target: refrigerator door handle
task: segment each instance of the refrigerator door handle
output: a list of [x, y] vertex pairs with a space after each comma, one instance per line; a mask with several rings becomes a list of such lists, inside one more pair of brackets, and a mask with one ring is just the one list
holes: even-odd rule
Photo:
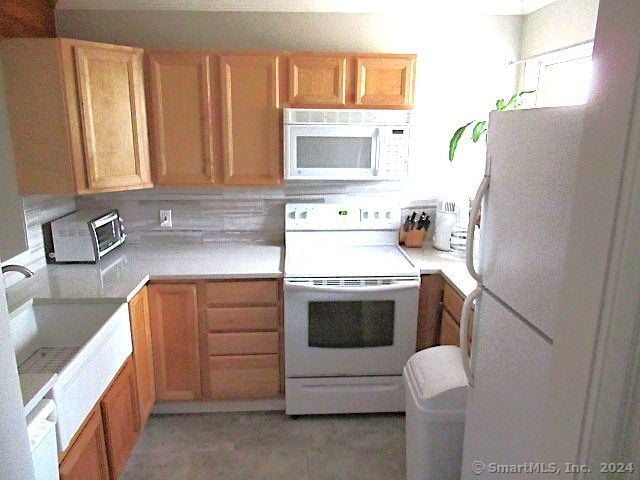
[[463, 304], [460, 321], [460, 336], [459, 340], [462, 363], [464, 369], [470, 386], [473, 386], [473, 373], [471, 365], [471, 361], [467, 338], [468, 334], [468, 325], [471, 308], [482, 292], [482, 288], [478, 285], [466, 298]]
[[481, 275], [476, 271], [474, 263], [475, 223], [479, 213], [483, 198], [489, 186], [490, 180], [490, 175], [485, 173], [472, 204], [467, 229], [466, 263], [470, 275], [477, 281], [481, 282]]

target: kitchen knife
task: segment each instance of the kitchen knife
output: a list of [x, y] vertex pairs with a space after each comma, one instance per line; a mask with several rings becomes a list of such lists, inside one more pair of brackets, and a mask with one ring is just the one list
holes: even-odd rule
[[411, 217], [412, 216], [408, 215], [404, 223], [403, 229], [405, 230], [403, 231], [407, 231], [410, 229], [411, 223]]
[[415, 221], [417, 214], [417, 213], [415, 210], [411, 216], [410, 221], [410, 228], [408, 229], [413, 230], [415, 227]]
[[423, 211], [420, 216], [417, 223], [417, 229], [420, 230], [423, 228], [424, 228], [425, 221], [427, 217], [427, 215], [425, 211]]

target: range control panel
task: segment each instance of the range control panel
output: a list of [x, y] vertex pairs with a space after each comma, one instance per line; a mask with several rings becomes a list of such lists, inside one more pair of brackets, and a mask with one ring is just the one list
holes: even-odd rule
[[287, 204], [285, 208], [285, 231], [298, 231], [302, 230], [317, 231], [371, 230], [388, 230], [397, 229], [400, 224], [400, 207], [385, 205], [334, 204], [308, 204]]

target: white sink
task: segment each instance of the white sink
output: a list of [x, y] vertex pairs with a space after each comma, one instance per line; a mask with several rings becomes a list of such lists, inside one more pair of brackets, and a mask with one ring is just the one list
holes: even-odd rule
[[58, 373], [58, 378], [52, 390], [52, 397], [56, 404], [59, 419], [56, 426], [59, 452], [63, 452], [76, 432], [132, 351], [128, 309], [127, 304], [104, 303], [62, 304], [36, 304], [28, 303], [10, 314], [12, 340], [20, 373]]

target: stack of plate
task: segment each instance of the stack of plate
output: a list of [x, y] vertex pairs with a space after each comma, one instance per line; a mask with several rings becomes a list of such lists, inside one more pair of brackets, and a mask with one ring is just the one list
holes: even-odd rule
[[458, 258], [465, 258], [466, 254], [467, 234], [467, 230], [466, 226], [457, 225], [451, 230], [450, 241], [450, 251], [452, 255]]

